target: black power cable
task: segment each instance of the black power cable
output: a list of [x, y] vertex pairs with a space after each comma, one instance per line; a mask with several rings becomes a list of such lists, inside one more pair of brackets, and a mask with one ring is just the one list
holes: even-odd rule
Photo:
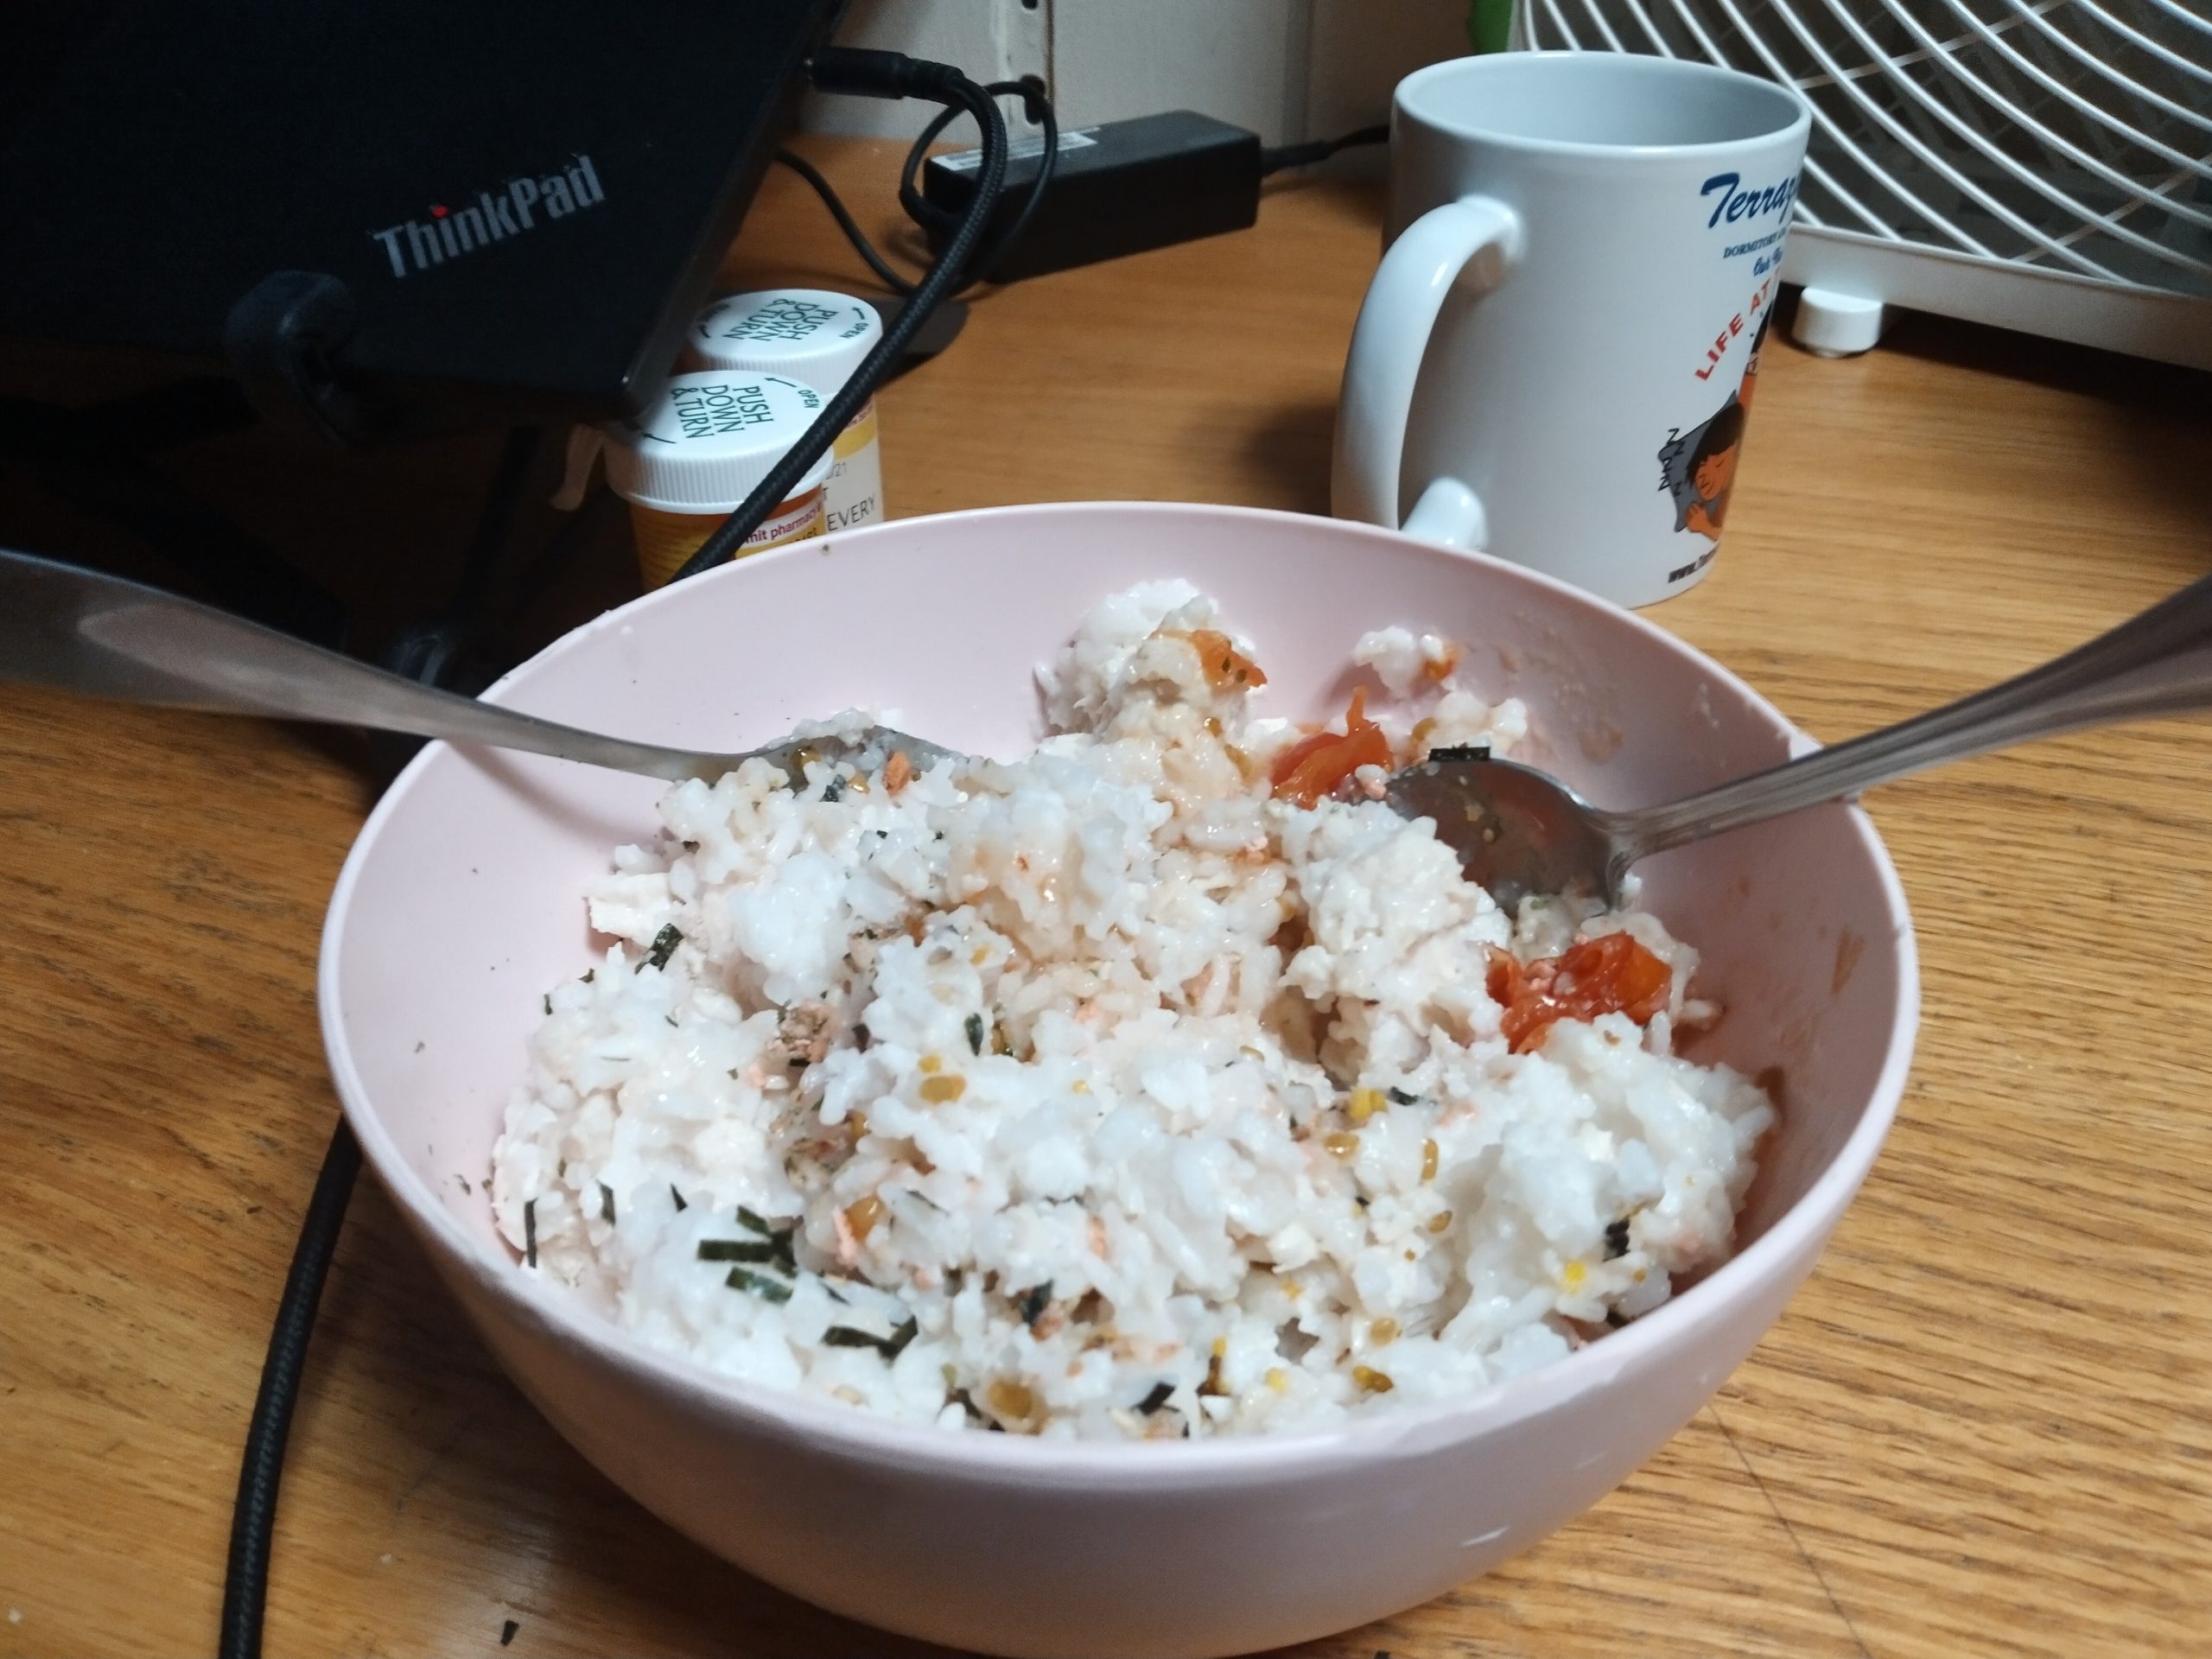
[[1387, 125], [1376, 125], [1354, 130], [1332, 139], [1320, 140], [1264, 149], [1262, 152], [1261, 168], [1263, 177], [1289, 168], [1311, 165], [1327, 159], [1347, 148], [1386, 143], [1390, 133]]
[[852, 246], [887, 289], [900, 296], [912, 296], [917, 284], [893, 267], [872, 243], [826, 178], [809, 160], [795, 152], [781, 149], [775, 153], [774, 160], [798, 175], [812, 188]]
[[[259, 1659], [273, 1532], [286, 1446], [321, 1294], [362, 1158], [350, 1127], [341, 1119], [333, 1134], [302, 1224], [275, 1319], [244, 1448], [229, 1545], [218, 1651], [220, 1659]], [[433, 685], [450, 677], [463, 665], [466, 648], [481, 622], [485, 594], [539, 438], [537, 428], [523, 427], [510, 432], [462, 563], [461, 579], [442, 617], [397, 636], [385, 657], [385, 666]], [[379, 746], [395, 769], [418, 746]]]
[[307, 1211], [275, 1320], [245, 1444], [232, 1527], [218, 1650], [220, 1659], [259, 1659], [271, 1543], [283, 1461], [321, 1296], [360, 1164], [360, 1150], [348, 1125], [341, 1119], [332, 1136]]
[[[982, 89], [992, 95], [1022, 98], [1027, 118], [1040, 125], [1042, 143], [1038, 171], [1020, 214], [990, 248], [971, 259], [954, 291], [955, 295], [988, 280], [995, 261], [1027, 229], [1055, 175], [1058, 156], [1058, 129], [1056, 113], [1038, 86], [1029, 81], [1003, 81], [987, 84]], [[872, 243], [823, 175], [807, 158], [787, 149], [779, 149], [773, 159], [809, 184], [855, 250], [882, 283], [893, 293], [911, 296], [918, 284], [896, 269]], [[949, 110], [933, 120], [914, 141], [901, 168], [902, 185], [908, 182], [927, 156], [928, 146], [961, 111]], [[934, 224], [949, 223], [951, 216], [916, 194], [922, 213], [914, 221], [925, 231]], [[907, 203], [910, 216], [915, 216], [914, 205]]]
[[[302, 1225], [276, 1318], [244, 1448], [228, 1555], [218, 1650], [219, 1659], [260, 1659], [272, 1536], [284, 1455], [317, 1308], [360, 1164], [360, 1148], [343, 1120], [333, 1135]], [[1007, 156], [1003, 120], [989, 93], [955, 69], [887, 53], [830, 49], [810, 66], [815, 84], [826, 91], [929, 98], [975, 115], [984, 133], [977, 194], [957, 232], [870, 354], [776, 472], [716, 531], [679, 575], [690, 575], [728, 556], [781, 500], [899, 359], [929, 315], [957, 281], [998, 194]], [[481, 599], [493, 557], [525, 474], [537, 434], [531, 430], [511, 435], [467, 562], [463, 580], [448, 616], [403, 639], [435, 639], [443, 649], [414, 652], [413, 668], [430, 679], [460, 662], [468, 632], [481, 624]]]
[[[996, 262], [1026, 230], [1052, 178], [1058, 159], [1058, 130], [1056, 114], [1037, 85], [1027, 80], [989, 83], [983, 90], [990, 94], [1022, 97], [1028, 118], [1039, 123], [1042, 128], [1038, 173], [1020, 213], [995, 243], [968, 262], [962, 289], [986, 279]], [[918, 133], [902, 165], [899, 189], [900, 202], [911, 219], [925, 229], [945, 230], [956, 223], [954, 213], [927, 200], [920, 192], [917, 177], [931, 143], [957, 116], [957, 111], [949, 109], [935, 118]]]
[[827, 450], [900, 358], [931, 314], [960, 280], [996, 200], [1004, 176], [1008, 145], [1002, 116], [988, 90], [948, 66], [921, 62], [891, 53], [838, 49], [822, 53], [812, 67], [816, 85], [823, 91], [856, 92], [887, 98], [924, 97], [973, 115], [982, 131], [982, 154], [976, 194], [943, 252], [877, 343], [841, 389], [827, 400], [811, 426], [746, 499], [677, 572], [674, 580], [687, 578], [728, 560]]

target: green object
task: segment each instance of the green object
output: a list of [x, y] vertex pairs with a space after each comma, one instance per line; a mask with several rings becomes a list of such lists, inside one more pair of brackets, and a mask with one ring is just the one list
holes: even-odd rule
[[1471, 0], [1467, 27], [1471, 48], [1477, 54], [1500, 52], [1508, 48], [1515, 0]]

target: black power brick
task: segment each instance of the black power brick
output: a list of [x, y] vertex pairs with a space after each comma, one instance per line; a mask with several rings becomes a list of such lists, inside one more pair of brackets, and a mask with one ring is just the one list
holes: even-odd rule
[[[1264, 157], [1257, 134], [1198, 113], [1184, 110], [1062, 132], [1055, 174], [1019, 240], [982, 276], [995, 282], [1013, 281], [1251, 226], [1256, 220]], [[942, 211], [926, 232], [932, 251], [941, 253], [948, 233], [937, 228], [961, 213], [973, 196], [980, 153], [972, 150], [931, 157], [921, 176], [923, 200]], [[1040, 164], [1041, 139], [1014, 144], [997, 205], [978, 241], [988, 247], [1020, 212]]]

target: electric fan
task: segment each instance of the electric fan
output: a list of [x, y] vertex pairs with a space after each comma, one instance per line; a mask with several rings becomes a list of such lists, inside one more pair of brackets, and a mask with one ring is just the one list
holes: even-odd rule
[[1807, 289], [1793, 333], [1811, 349], [1843, 353], [1872, 346], [1890, 303], [2202, 368], [2212, 368], [2212, 0], [1519, 0], [1512, 39], [1516, 48], [1637, 52], [1715, 62], [1795, 85], [1812, 105], [1815, 122], [1783, 278]]

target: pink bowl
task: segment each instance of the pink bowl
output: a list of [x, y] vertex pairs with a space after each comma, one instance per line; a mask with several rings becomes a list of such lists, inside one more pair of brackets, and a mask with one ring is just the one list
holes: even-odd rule
[[[1765, 1331], [1813, 1263], [1878, 1152], [1904, 1083], [1918, 1009], [1916, 954], [1904, 900], [1883, 846], [1856, 810], [1827, 807], [1655, 859], [1644, 868], [1651, 906], [1704, 952], [1704, 985], [1728, 1010], [1700, 1055], [1782, 1075], [1783, 1105], [1731, 1262], [1651, 1316], [1546, 1370], [1447, 1405], [1389, 1411], [1327, 1432], [1168, 1445], [1066, 1443], [927, 1429], [731, 1382], [654, 1352], [524, 1279], [493, 1230], [481, 1179], [543, 989], [591, 960], [579, 895], [616, 843], [650, 834], [658, 784], [581, 766], [434, 744], [411, 765], [365, 825], [337, 886], [321, 954], [320, 1010], [338, 1089], [367, 1156], [474, 1321], [522, 1389], [582, 1453], [665, 1522], [764, 1580], [837, 1612], [949, 1644], [1015, 1656], [1197, 1656], [1246, 1652], [1339, 1630], [1417, 1604], [1524, 1549], [1605, 1494], [1690, 1418]], [[1777, 761], [1804, 742], [1779, 713], [1726, 671], [1647, 622], [1529, 571], [1362, 525], [1237, 508], [1118, 503], [1005, 509], [893, 523], [770, 554], [638, 601], [563, 639], [494, 687], [489, 700], [591, 728], [705, 749], [734, 750], [780, 738], [796, 721], [855, 704], [899, 710], [905, 728], [976, 752], [1018, 753], [1039, 733], [1031, 674], [1093, 600], [1142, 579], [1184, 575], [1216, 596], [1260, 648], [1275, 710], [1314, 717], [1338, 703], [1349, 647], [1367, 627], [1414, 623], [1468, 643], [1467, 677], [1489, 694], [1525, 697], [1541, 741], [1532, 755], [1605, 805], [1649, 802]]]

